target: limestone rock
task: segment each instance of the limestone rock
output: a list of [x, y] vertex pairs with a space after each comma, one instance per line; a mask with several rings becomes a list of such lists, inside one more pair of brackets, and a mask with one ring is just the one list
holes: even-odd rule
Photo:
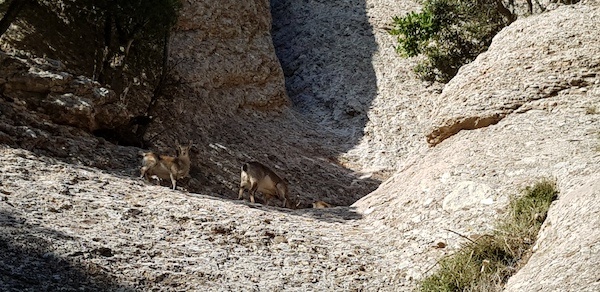
[[48, 116], [50, 120], [58, 124], [74, 126], [90, 132], [102, 128], [115, 128], [126, 123], [129, 119], [131, 114], [112, 90], [103, 87], [98, 83], [84, 76], [76, 76], [61, 70], [63, 66], [51, 60], [39, 58], [35, 59], [20, 59], [0, 52], [0, 84], [2, 88], [0, 93], [14, 102], [23, 106], [30, 110], [39, 112]]
[[[600, 23], [587, 21], [579, 16], [583, 14], [595, 19], [600, 16], [600, 11], [592, 6], [565, 6], [550, 13], [538, 15], [517, 21], [499, 33], [486, 53], [481, 54], [475, 61], [461, 68], [459, 74], [446, 85], [437, 102], [440, 106], [432, 114], [434, 118], [431, 128], [426, 135], [429, 144], [436, 145], [462, 130], [471, 130], [495, 124], [510, 114], [527, 111], [532, 105], [566, 92], [579, 90], [595, 84], [598, 79], [598, 64], [600, 60], [600, 35], [588, 33], [600, 30]], [[546, 16], [550, 15], [558, 21], [548, 22]], [[537, 34], [544, 37], [531, 37]]]
[[481, 203], [493, 195], [493, 190], [489, 186], [471, 181], [464, 181], [458, 183], [444, 199], [442, 205], [443, 209], [447, 211], [454, 211], [471, 207]]
[[[0, 87], [16, 93], [13, 101], [4, 94], [0, 100], [0, 169], [0, 245], [4, 247], [1, 290], [28, 289], [146, 290], [385, 291], [413, 291], [416, 284], [441, 257], [453, 252], [465, 239], [455, 233], [471, 238], [487, 233], [501, 215], [508, 198], [544, 176], [556, 179], [561, 192], [557, 203], [553, 205], [531, 262], [506, 287], [518, 290], [595, 290], [598, 235], [594, 228], [597, 223], [597, 184], [600, 162], [598, 153], [599, 107], [597, 5], [563, 6], [542, 15], [521, 19], [498, 35], [488, 53], [464, 68], [438, 98], [439, 85], [417, 82], [410, 69], [415, 59], [399, 59], [394, 50], [395, 39], [386, 32], [391, 16], [419, 9], [417, 3], [388, 0], [348, 1], [272, 1], [277, 16], [275, 48], [283, 54], [281, 71], [270, 44], [268, 1], [184, 1], [183, 15], [173, 38], [171, 56], [182, 83], [158, 106], [157, 119], [148, 132], [158, 148], [166, 153], [175, 139], [195, 141], [189, 188], [176, 191], [138, 181], [137, 148], [115, 146], [79, 128], [55, 124], [48, 115], [27, 108], [18, 95], [19, 76], [0, 78]], [[241, 162], [253, 159], [264, 162], [289, 178], [292, 191], [307, 202], [326, 200], [337, 208], [288, 210], [235, 200]], [[83, 103], [104, 97], [65, 92], [76, 77], [64, 74], [58, 63], [47, 76], [35, 70], [38, 82], [31, 85], [30, 94], [45, 93], [45, 88], [53, 88], [53, 99], [65, 104], [65, 111], [85, 110]], [[29, 74], [31, 66], [13, 58], [2, 67]], [[294, 109], [286, 108], [283, 71], [288, 78]], [[428, 147], [423, 132], [432, 133], [437, 142]], [[366, 197], [384, 175], [391, 177]], [[77, 120], [87, 127], [95, 123]]]
[[[451, 230], [465, 236], [488, 233], [500, 217], [511, 196], [519, 194], [521, 189], [543, 178], [556, 179], [560, 192], [558, 201], [550, 209], [550, 217], [531, 260], [507, 287], [512, 291], [596, 291], [598, 275], [598, 249], [594, 247], [600, 238], [593, 226], [598, 224], [597, 182], [600, 165], [599, 144], [600, 118], [595, 110], [600, 103], [600, 39], [596, 32], [600, 29], [598, 21], [587, 21], [599, 18], [600, 8], [596, 5], [561, 6], [547, 13], [519, 20], [498, 34], [489, 50], [472, 63], [462, 68], [437, 99], [430, 101], [434, 109], [431, 113], [433, 131], [428, 132], [435, 146], [407, 160], [403, 167], [374, 192], [353, 204], [370, 227], [367, 235], [389, 247], [381, 252], [404, 256], [410, 263], [433, 263], [441, 257], [437, 250], [417, 249], [410, 255], [400, 251], [444, 241], [449, 252], [460, 245], [461, 239], [446, 230]], [[469, 181], [487, 185], [491, 190], [489, 198], [476, 191], [469, 191]], [[429, 265], [403, 269], [409, 275], [422, 278]], [[456, 202], [457, 208], [451, 212], [444, 210], [453, 206], [450, 202]], [[491, 122], [479, 122], [492, 117]], [[396, 237], [390, 233], [404, 234]], [[469, 206], [459, 210], [462, 204]]]
[[242, 1], [226, 0], [217, 2], [209, 1], [182, 2], [183, 8], [171, 42], [172, 61], [176, 65], [176, 74], [182, 82], [189, 85], [185, 92], [175, 95], [175, 99], [181, 99], [186, 108], [194, 109], [205, 114], [212, 114], [210, 109], [198, 107], [208, 102], [212, 108], [216, 108], [219, 115], [230, 114], [240, 108], [271, 110], [279, 110], [289, 103], [283, 83], [283, 72], [274, 51], [270, 33], [271, 21], [268, 1], [260, 0]]

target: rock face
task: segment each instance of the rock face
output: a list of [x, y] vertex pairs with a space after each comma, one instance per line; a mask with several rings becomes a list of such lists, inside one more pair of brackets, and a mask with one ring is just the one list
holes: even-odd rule
[[350, 168], [386, 177], [397, 170], [409, 153], [426, 149], [427, 145], [422, 138], [422, 124], [427, 123], [429, 106], [426, 101], [438, 91], [440, 84], [427, 87], [416, 79], [411, 69], [417, 62], [413, 59], [400, 58], [395, 50], [396, 38], [387, 32], [393, 17], [406, 14], [419, 8], [419, 3], [411, 1], [359, 1], [355, 0], [313, 1], [273, 0], [271, 4], [273, 17], [273, 41], [286, 77], [286, 87], [294, 108], [317, 123], [335, 137], [340, 151], [340, 162]]
[[[182, 15], [171, 40], [171, 63], [174, 67], [173, 76], [178, 85], [167, 88], [166, 98], [161, 98], [149, 114], [153, 119], [144, 138], [152, 143], [151, 150], [174, 156], [175, 141], [193, 142], [191, 179], [182, 184], [189, 190], [199, 192], [207, 189], [216, 190], [215, 195], [232, 199], [236, 197], [241, 164], [249, 160], [259, 160], [290, 180], [292, 194], [301, 206], [310, 206], [310, 202], [323, 199], [337, 205], [348, 205], [375, 189], [379, 181], [367, 174], [340, 167], [336, 157], [341, 151], [336, 140], [314, 123], [288, 108], [289, 102], [284, 85], [283, 72], [273, 48], [271, 33], [271, 20], [268, 1], [197, 1], [193, 3], [183, 1]], [[100, 86], [86, 79], [87, 85], [71, 89], [80, 80], [60, 66], [51, 67], [31, 61], [11, 59], [20, 64], [19, 71], [8, 67], [4, 93], [9, 100], [2, 104], [5, 112], [15, 114], [6, 118], [5, 132], [1, 136], [7, 144], [70, 160], [73, 159], [96, 167], [109, 166], [135, 173], [139, 163], [129, 154], [142, 149], [129, 150], [125, 161], [112, 159], [114, 151], [97, 150], [89, 145], [107, 145], [103, 139], [96, 139], [90, 132], [110, 139], [115, 126], [130, 123], [130, 118], [146, 112], [151, 93], [137, 88], [138, 95], [124, 98], [109, 90], [101, 99], [96, 94], [105, 92]], [[74, 126], [65, 131], [77, 132], [86, 142], [79, 145], [73, 140], [64, 141], [54, 135], [62, 125]], [[21, 124], [15, 116], [21, 116], [28, 121], [40, 121], [34, 126], [27, 124], [36, 135], [23, 135], [20, 131]], [[72, 155], [63, 149], [78, 149]], [[20, 113], [23, 107], [21, 99], [29, 111]], [[44, 146], [59, 143], [61, 147]], [[14, 27], [12, 35], [20, 35]], [[38, 91], [43, 91], [45, 95], [41, 97]], [[41, 54], [46, 51], [34, 51]]]
[[[275, 46], [286, 76], [286, 86], [296, 109], [319, 122], [340, 130], [346, 127], [361, 129], [365, 125], [370, 101], [376, 94], [377, 87], [376, 77], [371, 61], [377, 49], [372, 26], [369, 22], [366, 8], [363, 1], [311, 1], [307, 3], [287, 0], [270, 1], [274, 20], [273, 30]], [[360, 132], [351, 136], [346, 139], [360, 138]]]
[[[264, 0], [239, 1], [227, 0], [216, 3], [212, 1], [197, 1], [193, 3], [182, 1], [184, 6], [171, 43], [172, 59], [176, 66], [177, 75], [186, 86], [186, 92], [175, 98], [186, 99], [184, 108], [191, 111], [208, 115], [215, 114], [221, 115], [230, 114], [241, 108], [276, 110], [288, 104], [288, 100], [283, 83], [283, 72], [273, 51], [273, 46], [270, 32], [271, 20], [268, 1]], [[219, 109], [214, 113], [209, 109], [202, 110], [197, 104], [209, 104]], [[183, 114], [186, 118], [193, 115]]]
[[90, 132], [103, 128], [115, 128], [128, 122], [130, 117], [137, 113], [128, 110], [123, 101], [118, 98], [114, 91], [103, 87], [98, 83], [83, 76], [74, 76], [66, 72], [64, 67], [57, 61], [39, 58], [35, 59], [21, 59], [0, 53], [0, 94], [31, 111], [35, 111], [47, 115], [50, 120], [58, 124], [74, 126]]
[[[541, 232], [537, 248], [530, 260], [507, 286], [510, 291], [597, 290], [600, 273], [596, 268], [600, 252], [595, 246], [600, 239], [592, 226], [597, 225], [600, 203], [592, 197], [598, 192], [591, 183], [596, 182], [600, 167], [599, 145], [600, 117], [598, 110], [600, 102], [600, 40], [596, 31], [600, 30], [599, 22], [587, 20], [599, 18], [599, 6], [563, 6], [553, 11], [519, 20], [498, 34], [488, 51], [460, 70], [459, 74], [445, 87], [443, 93], [436, 99], [428, 139], [433, 147], [420, 157], [413, 157], [402, 170], [381, 185], [379, 189], [353, 205], [373, 229], [373, 240], [386, 242], [388, 247], [383, 253], [407, 254], [407, 273], [417, 278], [422, 277], [434, 258], [440, 258], [439, 249], [427, 247], [440, 240], [449, 243], [448, 254], [461, 241], [446, 230], [451, 230], [466, 236], [487, 232], [506, 205], [509, 196], [518, 194], [519, 190], [544, 177], [556, 179], [561, 193], [558, 200], [550, 209], [549, 221]], [[402, 232], [400, 238], [389, 236], [393, 232]]]
[[[329, 135], [313, 122], [290, 110], [281, 67], [273, 48], [271, 32], [271, 18], [268, 1], [232, 1], [208, 1], [184, 2], [183, 12], [172, 39], [171, 56], [178, 79], [183, 83], [172, 91], [172, 99], [161, 99], [154, 114], [158, 117], [148, 130], [147, 138], [155, 137], [155, 145], [162, 150], [172, 148], [176, 138], [181, 141], [192, 140], [196, 145], [196, 151], [192, 155], [192, 177], [188, 185], [190, 190], [197, 191], [205, 190], [208, 185], [220, 191], [224, 197], [234, 198], [239, 184], [240, 167], [244, 161], [259, 160], [292, 181], [291, 191], [302, 206], [309, 206], [311, 201], [325, 199], [337, 205], [348, 205], [374, 189], [379, 181], [367, 177], [359, 179], [363, 174], [340, 167], [335, 158], [339, 152], [336, 144], [330, 142]], [[332, 183], [322, 178], [332, 176], [342, 179], [338, 182]]]
[[[400, 59], [394, 51], [395, 39], [385, 31], [392, 17], [419, 8], [416, 3], [390, 0], [346, 1], [272, 1], [275, 46], [271, 46], [268, 1], [225, 1], [186, 1], [177, 32], [173, 35], [171, 56], [181, 83], [159, 105], [147, 136], [155, 141], [155, 149], [166, 153], [176, 139], [193, 141], [191, 177], [178, 192], [138, 181], [138, 148], [117, 146], [88, 133], [104, 116], [84, 115], [77, 128], [42, 108], [33, 110], [17, 96], [26, 90], [2, 79], [2, 89], [15, 95], [0, 94], [0, 178], [0, 245], [6, 248], [0, 256], [0, 290], [159, 290], [412, 291], [440, 257], [452, 253], [464, 240], [453, 232], [467, 236], [489, 232], [511, 196], [543, 177], [555, 178], [562, 193], [551, 209], [531, 259], [507, 285], [508, 291], [598, 290], [598, 194], [600, 110], [600, 46], [598, 20], [600, 9], [595, 2], [564, 7], [515, 22], [496, 37], [488, 52], [469, 65], [438, 95], [439, 84], [424, 84], [416, 80], [410, 69], [415, 59]], [[288, 210], [235, 200], [241, 162], [258, 159], [291, 181], [291, 193], [306, 203], [323, 199], [339, 208]], [[30, 74], [74, 114], [84, 99], [70, 99], [64, 94], [78, 89], [57, 77], [54, 82], [11, 61], [17, 71]], [[289, 109], [282, 78], [284, 71], [292, 105]], [[90, 82], [85, 92], [93, 93], [97, 85]], [[279, 68], [273, 47], [281, 59], [283, 70]], [[390, 176], [375, 192], [370, 193], [386, 176]], [[63, 76], [55, 67], [52, 76]]]
[[[494, 38], [495, 46], [491, 48], [495, 54], [483, 54], [470, 64], [461, 68], [462, 72], [446, 86], [438, 101], [441, 106], [432, 115], [437, 118], [432, 121], [433, 128], [427, 135], [427, 141], [434, 146], [459, 131], [481, 128], [497, 123], [508, 115], [530, 110], [535, 101], [543, 102], [564, 92], [579, 91], [585, 95], [588, 87], [593, 86], [598, 79], [598, 67], [600, 56], [588, 53], [597, 52], [600, 35], [587, 35], [582, 32], [600, 29], [600, 24], [571, 16], [577, 14], [567, 10], [561, 10], [556, 14], [563, 13], [562, 18], [554, 23], [539, 25], [539, 33], [545, 37], [541, 40], [532, 39], [528, 34], [518, 33], [525, 31], [534, 21], [539, 22], [543, 21], [538, 19], [517, 23], [509, 29], [515, 33], [500, 34]], [[583, 7], [584, 12], [596, 17], [595, 11], [586, 11]], [[566, 26], [575, 26], [580, 31], [574, 31]], [[508, 72], [512, 78], [505, 78]]]

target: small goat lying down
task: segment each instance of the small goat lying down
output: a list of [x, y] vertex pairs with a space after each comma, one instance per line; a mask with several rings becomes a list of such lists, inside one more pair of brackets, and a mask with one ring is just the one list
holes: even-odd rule
[[316, 209], [332, 208], [333, 206], [330, 204], [324, 201], [317, 201], [312, 203], [312, 207]]
[[254, 196], [257, 191], [261, 192], [264, 196], [267, 207], [271, 198], [272, 197], [276, 197], [283, 201], [283, 207], [291, 208], [291, 203], [288, 196], [288, 181], [281, 178], [270, 169], [259, 162], [248, 162], [242, 165], [241, 174], [241, 179], [238, 199], [242, 199], [244, 191], [248, 190], [251, 202], [254, 203]]
[[176, 190], [176, 181], [189, 175], [190, 163], [189, 151], [192, 145], [191, 142], [187, 145], [183, 146], [177, 142], [177, 157], [173, 157], [164, 155], [159, 155], [153, 152], [147, 152], [143, 153], [142, 166], [140, 170], [141, 174], [140, 178], [144, 178], [149, 181], [151, 176], [156, 176], [161, 179], [171, 179], [173, 190]]

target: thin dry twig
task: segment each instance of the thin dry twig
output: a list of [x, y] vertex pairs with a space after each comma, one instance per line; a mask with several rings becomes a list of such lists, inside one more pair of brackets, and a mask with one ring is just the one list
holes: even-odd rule
[[469, 238], [468, 237], [461, 234], [457, 232], [446, 228], [447, 229], [443, 229], [445, 230], [453, 233], [459, 236], [468, 240], [473, 243], [475, 243], [475, 241]]

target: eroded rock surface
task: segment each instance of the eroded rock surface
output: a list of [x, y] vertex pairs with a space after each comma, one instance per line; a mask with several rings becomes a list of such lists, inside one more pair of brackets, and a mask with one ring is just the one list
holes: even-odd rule
[[368, 241], [364, 241], [358, 225], [360, 217], [349, 207], [330, 208], [326, 211], [309, 209], [295, 211], [232, 200], [216, 198], [208, 194], [194, 194], [151, 185], [134, 178], [100, 171], [98, 169], [68, 164], [23, 150], [0, 146], [0, 185], [0, 240], [2, 244], [0, 286], [2, 291], [60, 289], [73, 290], [84, 289], [109, 291], [186, 290], [228, 291], [265, 290], [305, 291], [310, 290], [369, 290], [375, 287], [392, 290], [396, 281], [392, 276], [373, 278], [388, 269], [390, 265]]
[[[473, 62], [461, 68], [461, 72], [447, 84], [438, 101], [439, 106], [433, 114], [432, 128], [427, 135], [428, 144], [435, 145], [460, 131], [486, 127], [497, 123], [509, 114], [530, 110], [532, 105], [565, 92], [585, 91], [599, 80], [598, 69], [600, 62], [600, 35], [589, 32], [600, 30], [600, 22], [589, 22], [582, 14], [595, 18], [600, 16], [597, 9], [585, 7], [564, 7], [552, 12], [554, 21], [548, 22], [544, 14], [516, 22], [496, 36], [488, 52], [482, 54]], [[532, 37], [534, 32], [535, 27], [535, 34], [544, 37]]]
[[[0, 256], [0, 289], [22, 289], [161, 290], [411, 291], [442, 256], [452, 253], [464, 240], [454, 232], [467, 236], [487, 233], [501, 215], [510, 197], [543, 177], [555, 178], [561, 192], [550, 213], [531, 261], [506, 287], [517, 290], [594, 290], [597, 286], [598, 233], [593, 231], [600, 205], [594, 198], [600, 166], [599, 144], [600, 118], [597, 5], [587, 4], [561, 7], [548, 13], [519, 20], [496, 37], [490, 51], [462, 70], [439, 97], [436, 86], [417, 82], [410, 70], [415, 60], [400, 59], [394, 52], [394, 40], [385, 29], [391, 17], [419, 8], [414, 2], [381, 1], [317, 1], [285, 8], [284, 1], [273, 2], [288, 15], [308, 8], [314, 22], [340, 34], [314, 49], [302, 45], [280, 72], [270, 47], [268, 2], [187, 2], [172, 53], [184, 84], [173, 92], [173, 99], [162, 100], [158, 116], [147, 135], [157, 135], [155, 149], [168, 152], [175, 139], [195, 141], [191, 178], [178, 192], [138, 181], [138, 148], [117, 146], [76, 127], [59, 125], [47, 116], [1, 96], [0, 107], [0, 193], [0, 244], [8, 251]], [[235, 200], [241, 162], [258, 159], [290, 179], [292, 192], [308, 202], [322, 199], [341, 208], [288, 210]], [[281, 72], [293, 78], [293, 100], [305, 93], [315, 94], [313, 102], [288, 109]], [[342, 56], [328, 58], [318, 53], [334, 54], [357, 40], [375, 41]], [[370, 56], [373, 70], [352, 72], [354, 64], [360, 70], [370, 61], [352, 60], [338, 73], [336, 65], [348, 58]], [[428, 148], [425, 135], [437, 129], [450, 134]], [[361, 21], [347, 32], [333, 24], [347, 18]], [[321, 104], [326, 108], [309, 117], [295, 110]], [[300, 40], [320, 39], [319, 30], [310, 26]], [[376, 191], [359, 200], [377, 186], [379, 178], [390, 176]], [[326, 18], [338, 7], [346, 8], [329, 22]], [[341, 84], [337, 82], [363, 82], [366, 77], [377, 84]], [[317, 120], [331, 109], [335, 114], [324, 122]], [[332, 125], [351, 125], [358, 121], [360, 126], [338, 129]], [[300, 15], [289, 24], [310, 19]], [[581, 40], [582, 50], [571, 40]], [[495, 98], [479, 99], [486, 94]]]
[[103, 128], [115, 128], [128, 122], [130, 117], [137, 113], [127, 108], [124, 100], [120, 100], [115, 92], [84, 76], [75, 76], [67, 72], [60, 62], [49, 59], [39, 58], [32, 59], [26, 58], [18, 58], [0, 52], [0, 94], [30, 111], [34, 111], [44, 114], [54, 123], [78, 127], [90, 132]]
[[[374, 241], [385, 241], [389, 245], [381, 252], [402, 255], [413, 264], [405, 271], [417, 278], [423, 277], [435, 260], [440, 258], [440, 251], [432, 245], [440, 240], [449, 244], [443, 254], [450, 254], [461, 240], [454, 232], [467, 236], [488, 233], [505, 208], [510, 196], [518, 194], [521, 189], [543, 178], [556, 179], [561, 194], [550, 210], [551, 218], [540, 234], [539, 248], [532, 255], [532, 263], [525, 266], [508, 287], [515, 291], [579, 290], [595, 291], [600, 273], [595, 267], [600, 254], [592, 242], [600, 242], [598, 234], [589, 230], [598, 220], [590, 219], [600, 212], [600, 203], [594, 197], [594, 188], [580, 188], [596, 180], [600, 169], [599, 139], [600, 117], [597, 109], [600, 104], [600, 41], [597, 37], [598, 22], [586, 20], [598, 18], [599, 6], [563, 6], [553, 11], [520, 20], [498, 34], [489, 50], [474, 62], [462, 68], [456, 78], [449, 83], [435, 104], [436, 110], [432, 112], [433, 124], [439, 132], [449, 125], [459, 130], [439, 141], [422, 156], [412, 157], [405, 167], [368, 196], [353, 204], [373, 229], [371, 235]], [[453, 123], [467, 117], [485, 117], [498, 114], [503, 117], [481, 128], [465, 127]], [[587, 222], [581, 225], [586, 231], [575, 230], [575, 222]], [[389, 235], [399, 231], [404, 235], [396, 237]], [[569, 247], [575, 241], [578, 247]], [[568, 233], [575, 238], [566, 239]]]
[[[192, 117], [188, 112], [207, 115], [229, 115], [240, 108], [271, 110], [277, 110], [288, 104], [288, 98], [285, 92], [282, 69], [274, 52], [270, 30], [271, 26], [271, 18], [268, 1], [262, 0], [240, 1], [227, 0], [216, 3], [212, 1], [182, 2], [184, 6], [171, 42], [172, 62], [176, 64], [176, 74], [185, 85], [185, 91], [175, 96], [186, 106], [179, 109], [183, 122]], [[211, 106], [214, 112], [201, 106]]]

